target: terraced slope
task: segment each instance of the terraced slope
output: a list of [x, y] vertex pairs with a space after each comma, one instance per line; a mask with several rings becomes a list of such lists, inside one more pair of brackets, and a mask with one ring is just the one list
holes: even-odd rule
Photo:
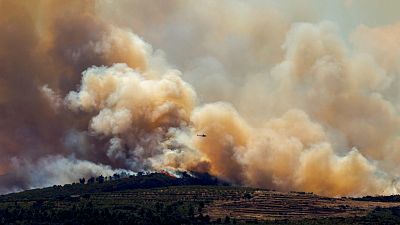
[[249, 220], [255, 219], [259, 220], [284, 219], [323, 218], [330, 217], [346, 217], [363, 216], [369, 213], [377, 207], [386, 208], [400, 206], [400, 202], [381, 202], [361, 201], [345, 198], [328, 198], [319, 196], [309, 193], [300, 193], [296, 192], [284, 193], [266, 190], [255, 190], [251, 194], [251, 198], [247, 199], [246, 198], [226, 200], [218, 200], [209, 205], [206, 209], [207, 213], [212, 218], [219, 218], [228, 215], [234, 218]]

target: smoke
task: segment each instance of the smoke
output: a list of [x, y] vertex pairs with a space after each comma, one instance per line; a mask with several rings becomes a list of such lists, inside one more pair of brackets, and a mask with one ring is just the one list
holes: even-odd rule
[[[118, 172], [165, 169], [175, 169], [209, 173], [234, 184], [283, 190], [309, 191], [328, 196], [354, 196], [398, 193], [400, 129], [398, 33], [398, 24], [374, 27], [358, 25], [346, 40], [335, 22], [320, 21], [317, 2], [309, 9], [295, 9], [287, 4], [261, 1], [205, 1], [201, 3], [190, 1], [153, 2], [131, 1], [110, 2], [74, 1], [60, 3], [44, 0], [33, 3], [2, 0], [0, 4], [2, 13], [0, 17], [0, 150], [0, 193], [72, 182], [83, 176], [108, 175]], [[351, 11], [357, 1], [348, 1], [342, 6]]]
[[190, 114], [195, 104], [195, 94], [189, 85], [180, 78], [178, 71], [171, 70], [159, 75], [154, 73], [151, 78], [130, 68], [125, 64], [116, 64], [110, 67], [94, 67], [87, 70], [83, 73], [81, 86], [78, 92], [72, 91], [66, 96], [66, 104], [73, 110], [90, 112], [94, 114], [89, 123], [89, 131], [95, 136], [109, 140], [107, 154], [111, 161], [122, 161], [124, 167], [134, 170], [140, 169], [147, 165], [147, 159], [162, 152], [165, 147], [165, 139], [172, 138], [171, 130], [175, 128], [188, 127], [190, 120]]
[[[85, 131], [92, 115], [80, 113], [74, 114], [64, 106], [63, 98], [69, 91], [75, 89], [81, 79], [81, 72], [92, 65], [110, 65], [121, 61], [138, 70], [144, 70], [153, 61], [154, 65], [161, 64], [155, 55], [151, 57], [147, 55], [152, 48], [135, 35], [110, 25], [96, 16], [95, 2], [87, 1], [70, 1], [60, 4], [52, 1], [20, 2], [4, 0], [0, 2], [1, 11], [0, 22], [0, 69], [1, 73], [0, 82], [0, 145], [1, 157], [0, 161], [2, 178], [0, 182], [1, 190], [7, 190], [12, 184], [13, 177], [17, 177], [16, 173], [23, 170], [18, 163], [11, 163], [11, 159], [22, 160], [27, 164], [38, 165], [38, 171], [41, 167], [37, 162], [44, 158], [59, 155], [69, 159], [75, 155], [80, 158], [99, 163], [108, 164], [107, 157], [95, 153], [96, 149], [104, 143], [95, 140]], [[36, 187], [38, 183], [26, 181], [22, 185], [15, 188], [23, 188]], [[59, 173], [59, 182], [72, 181], [62, 177], [64, 173]], [[34, 180], [40, 176], [40, 171], [31, 176], [35, 176], [29, 180]], [[41, 185], [49, 185], [47, 181]], [[82, 151], [75, 152], [78, 148]]]
[[116, 173], [129, 173], [129, 170], [119, 169], [112, 169], [109, 165], [97, 164], [89, 161], [76, 159], [74, 156], [65, 157], [60, 155], [52, 155], [44, 157], [35, 162], [13, 158], [11, 161], [13, 167], [19, 169], [14, 173], [5, 175], [1, 179], [7, 181], [7, 187], [1, 187], [0, 192], [20, 191], [29, 188], [37, 188], [71, 183], [71, 181], [76, 182], [83, 177], [87, 178], [101, 174], [104, 176], [111, 176]]

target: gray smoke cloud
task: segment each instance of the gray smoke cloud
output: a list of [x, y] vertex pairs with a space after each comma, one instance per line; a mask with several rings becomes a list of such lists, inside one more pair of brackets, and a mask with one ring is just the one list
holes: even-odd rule
[[[398, 22], [388, 25], [359, 23], [347, 15], [346, 21], [328, 22], [339, 12], [359, 12], [361, 2], [355, 0], [330, 3], [331, 12], [318, 1], [302, 1], [292, 4], [269, 1], [118, 1], [71, 1], [62, 4], [44, 0], [36, 3], [5, 1], [1, 2], [0, 30], [0, 68], [2, 75], [0, 82], [0, 153], [0, 191], [4, 192], [72, 182], [83, 176], [106, 175], [121, 171], [179, 169], [207, 172], [236, 184], [285, 190], [309, 191], [328, 196], [351, 196], [398, 193], [396, 181], [399, 175], [399, 97]], [[375, 21], [385, 24], [391, 19], [384, 15], [377, 15]], [[366, 1], [365, 8], [376, 7], [372, 2]], [[206, 138], [198, 137], [198, 133], [208, 134]]]

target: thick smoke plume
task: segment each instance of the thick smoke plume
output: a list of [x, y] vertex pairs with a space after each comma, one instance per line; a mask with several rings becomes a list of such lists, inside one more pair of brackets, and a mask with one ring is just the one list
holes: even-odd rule
[[[28, 2], [4, 0], [0, 2], [0, 119], [0, 191], [5, 192], [71, 182], [83, 176], [108, 175], [117, 172], [166, 169], [179, 169], [210, 173], [234, 184], [285, 190], [309, 191], [330, 196], [391, 194], [396, 193], [400, 159], [399, 76], [399, 24], [380, 27], [358, 26], [346, 40], [335, 23], [314, 21], [319, 15], [259, 1], [206, 1], [199, 3], [194, 1], [148, 2], [69, 1], [63, 3], [51, 1]], [[166, 52], [156, 50], [134, 32], [138, 33]], [[292, 16], [286, 16], [282, 7], [290, 12]], [[123, 8], [129, 8], [133, 12], [126, 13]]]

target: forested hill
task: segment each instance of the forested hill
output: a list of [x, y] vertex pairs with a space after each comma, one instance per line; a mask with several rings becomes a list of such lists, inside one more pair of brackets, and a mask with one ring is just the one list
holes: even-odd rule
[[136, 176], [121, 177], [115, 175], [113, 179], [103, 180], [101, 176], [95, 179], [93, 178], [86, 183], [75, 183], [62, 185], [55, 185], [50, 187], [28, 190], [22, 192], [9, 194], [0, 196], [0, 201], [8, 201], [13, 200], [17, 201], [30, 200], [40, 200], [57, 199], [62, 200], [66, 198], [71, 198], [79, 196], [84, 198], [86, 193], [87, 194], [103, 192], [110, 192], [137, 189], [143, 189], [173, 186], [192, 185], [220, 185], [227, 186], [228, 184], [208, 174], [196, 173], [190, 175], [184, 172], [179, 174], [179, 176], [174, 176], [165, 172], [160, 172], [156, 173], [151, 173], [146, 175], [140, 174]]

